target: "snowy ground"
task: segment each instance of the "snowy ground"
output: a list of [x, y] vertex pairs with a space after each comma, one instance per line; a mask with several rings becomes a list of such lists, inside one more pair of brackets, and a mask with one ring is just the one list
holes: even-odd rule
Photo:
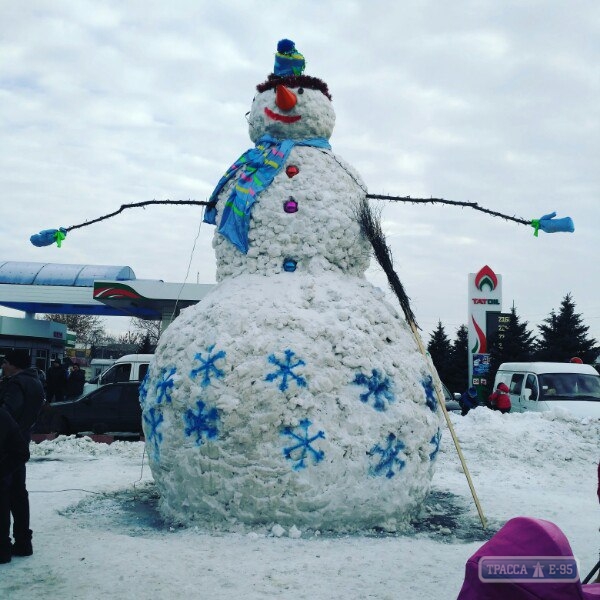
[[584, 577], [598, 559], [600, 511], [596, 494], [596, 466], [599, 458], [600, 422], [575, 420], [563, 415], [517, 414], [504, 416], [481, 407], [464, 418], [451, 415], [491, 532], [484, 534], [449, 433], [445, 428], [432, 492], [420, 522], [404, 534], [380, 535], [375, 532], [345, 536], [276, 527], [213, 532], [207, 527], [188, 529], [171, 528], [160, 520], [150, 472], [144, 458], [144, 445], [139, 442], [116, 442], [111, 445], [97, 444], [86, 438], [63, 437], [34, 446], [28, 473], [34, 535], [34, 555], [0, 566], [0, 598], [10, 600], [46, 598], [93, 599], [97, 598], [160, 599], [166, 598], [257, 599], [271, 598], [310, 599], [455, 599], [462, 583], [465, 562], [483, 541], [511, 517], [522, 515], [542, 517], [555, 522], [568, 536]]

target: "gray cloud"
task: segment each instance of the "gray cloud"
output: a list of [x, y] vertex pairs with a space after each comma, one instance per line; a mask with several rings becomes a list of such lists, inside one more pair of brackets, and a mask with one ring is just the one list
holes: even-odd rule
[[[70, 226], [115, 210], [120, 204], [158, 198], [207, 198], [223, 171], [250, 145], [244, 117], [258, 85], [271, 70], [277, 39], [293, 38], [307, 59], [307, 72], [328, 82], [338, 117], [332, 142], [334, 150], [359, 169], [371, 192], [464, 200], [529, 219], [553, 210], [576, 221], [576, 234], [532, 236], [532, 229], [499, 221], [467, 209], [384, 204], [383, 215], [397, 265], [424, 331], [429, 332], [440, 318], [451, 330], [466, 321], [466, 275], [487, 264], [504, 276], [504, 308], [514, 302], [525, 319], [536, 325], [571, 291], [593, 335], [600, 338], [600, 309], [597, 266], [600, 179], [599, 70], [600, 8], [596, 2], [549, 3], [531, 0], [523, 2], [393, 3], [381, 1], [284, 5], [254, 1], [217, 3], [176, 1], [167, 4], [134, 2], [29, 2], [18, 8], [4, 8], [0, 26], [1, 175], [4, 212], [1, 222], [0, 255], [4, 260], [129, 264], [139, 277], [181, 281], [185, 276], [201, 213], [197, 210], [157, 208], [127, 212], [105, 223], [71, 233], [63, 248], [33, 248], [28, 236], [46, 227]], [[207, 282], [215, 280], [210, 228], [203, 225], [191, 268], [192, 277]], [[368, 277], [384, 287], [386, 283], [374, 265]]]

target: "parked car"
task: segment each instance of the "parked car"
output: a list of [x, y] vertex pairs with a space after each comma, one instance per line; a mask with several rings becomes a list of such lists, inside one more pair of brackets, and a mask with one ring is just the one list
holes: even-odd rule
[[34, 431], [38, 433], [55, 433], [67, 435], [84, 432], [92, 432], [98, 434], [109, 432], [119, 432], [142, 433], [142, 425], [141, 409], [139, 401], [139, 382], [119, 382], [105, 385], [81, 397], [71, 400], [49, 404], [44, 407]]
[[[444, 383], [442, 381], [442, 388], [444, 395], [446, 411], [451, 412], [456, 412], [460, 413], [461, 409], [460, 405], [456, 397], [456, 394], [452, 394]], [[460, 397], [460, 395], [457, 396]]]

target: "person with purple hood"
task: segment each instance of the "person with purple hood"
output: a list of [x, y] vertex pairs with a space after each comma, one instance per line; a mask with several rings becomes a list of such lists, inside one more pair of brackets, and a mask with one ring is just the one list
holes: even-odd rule
[[550, 521], [528, 517], [515, 517], [507, 522], [491, 539], [482, 546], [467, 560], [463, 585], [456, 600], [592, 600], [600, 598], [600, 584], [582, 584], [575, 568], [571, 576], [562, 580], [549, 577], [548, 567], [537, 575], [521, 577], [509, 576], [503, 580], [492, 581], [485, 578], [485, 570], [480, 562], [496, 558], [500, 560], [512, 557], [517, 561], [529, 558], [552, 557], [575, 561], [569, 541], [559, 527]]

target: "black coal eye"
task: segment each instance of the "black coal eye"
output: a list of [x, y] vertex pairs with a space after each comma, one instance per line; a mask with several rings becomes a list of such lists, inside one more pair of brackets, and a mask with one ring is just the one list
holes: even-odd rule
[[304, 90], [301, 86], [300, 89], [299, 87], [297, 91], [298, 93], [299, 94], [303, 94], [304, 92]]

